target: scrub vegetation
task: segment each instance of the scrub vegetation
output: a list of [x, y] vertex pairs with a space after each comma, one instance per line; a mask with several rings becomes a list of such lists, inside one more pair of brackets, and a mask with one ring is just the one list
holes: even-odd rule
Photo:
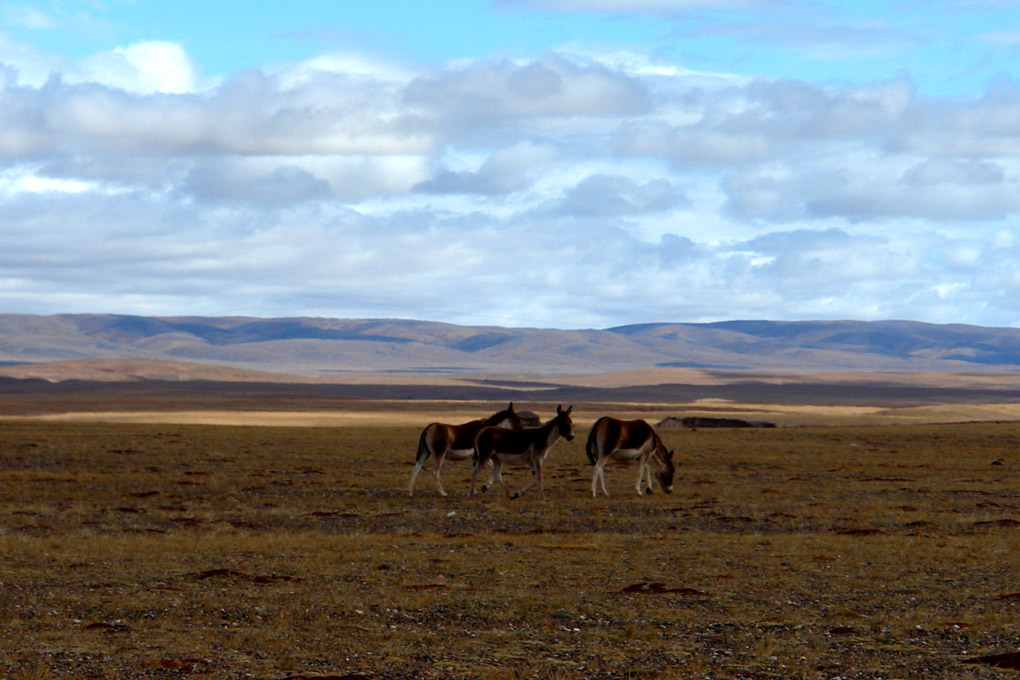
[[[421, 427], [244, 427], [6, 421], [0, 430], [0, 676], [17, 680], [60, 678], [483, 678], [1002, 678], [1004, 671], [973, 659], [1020, 650], [1020, 463], [1016, 460], [1020, 423], [659, 431], [678, 464], [674, 494], [635, 495], [635, 468], [607, 467], [608, 497], [591, 498], [591, 470], [583, 451], [588, 426], [600, 414], [575, 411], [578, 437], [556, 445], [547, 461], [545, 500], [533, 492], [513, 502], [496, 493], [465, 499], [470, 465], [450, 462], [442, 474], [449, 498], [438, 497], [429, 473], [421, 475], [413, 498], [405, 492]], [[512, 468], [504, 474], [512, 490], [528, 482], [528, 472]]]

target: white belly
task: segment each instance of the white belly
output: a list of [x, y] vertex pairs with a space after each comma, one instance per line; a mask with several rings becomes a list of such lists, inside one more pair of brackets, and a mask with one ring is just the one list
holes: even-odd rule
[[448, 458], [457, 461], [466, 459], [472, 457], [473, 453], [473, 449], [448, 449], [446, 456]]
[[612, 459], [619, 462], [628, 462], [637, 459], [642, 453], [644, 449], [617, 449], [611, 456]]

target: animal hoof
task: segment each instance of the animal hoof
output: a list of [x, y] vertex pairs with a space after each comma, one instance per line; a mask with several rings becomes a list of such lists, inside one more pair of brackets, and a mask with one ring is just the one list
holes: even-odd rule
[[489, 486], [485, 485], [483, 485], [482, 487], [481, 485], [480, 491], [481, 493], [485, 493], [489, 490]]
[[653, 489], [650, 487], [646, 489], [646, 494], [651, 494], [653, 493]]
[[519, 493], [515, 493], [509, 498], [512, 500], [519, 498]]

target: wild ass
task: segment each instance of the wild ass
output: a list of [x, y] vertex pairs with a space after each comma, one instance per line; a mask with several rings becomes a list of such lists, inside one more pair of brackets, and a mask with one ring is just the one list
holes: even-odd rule
[[645, 420], [621, 420], [606, 416], [596, 421], [592, 428], [585, 448], [589, 461], [595, 466], [592, 482], [592, 495], [597, 497], [597, 483], [601, 482], [602, 491], [608, 496], [604, 479], [604, 467], [610, 459], [620, 462], [638, 461], [638, 474], [636, 488], [638, 495], [642, 495], [642, 480], [647, 477], [646, 493], [652, 493], [651, 460], [655, 459], [658, 466], [657, 476], [666, 494], [672, 491], [674, 478], [673, 451], [667, 451], [661, 440], [652, 427]]
[[441, 485], [440, 474], [444, 461], [448, 458], [454, 460], [463, 460], [473, 456], [476, 435], [485, 427], [507, 428], [513, 430], [521, 430], [523, 425], [511, 402], [506, 409], [500, 411], [485, 419], [471, 421], [460, 425], [452, 425], [435, 422], [427, 426], [420, 435], [415, 465], [408, 486], [408, 495], [412, 497], [416, 479], [430, 455], [435, 459], [434, 477], [439, 494], [444, 497], [448, 495]]
[[[475, 443], [474, 462], [468, 498], [473, 496], [478, 475], [484, 465], [491, 460], [493, 465], [493, 479], [503, 486], [508, 498], [516, 499], [537, 484], [540, 492], [544, 495], [542, 483], [542, 465], [547, 455], [561, 436], [569, 441], [574, 438], [573, 427], [570, 416], [572, 405], [564, 411], [558, 404], [556, 416], [545, 424], [536, 427], [513, 431], [489, 427], [480, 430]], [[511, 496], [501, 474], [503, 464], [512, 465], [527, 465], [533, 473], [533, 480]]]

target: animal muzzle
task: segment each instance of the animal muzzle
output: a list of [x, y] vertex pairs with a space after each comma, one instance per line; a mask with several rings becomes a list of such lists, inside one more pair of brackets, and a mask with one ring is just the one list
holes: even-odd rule
[[664, 487], [665, 494], [666, 493], [672, 493], [673, 489], [673, 485], [668, 485], [670, 486]]

